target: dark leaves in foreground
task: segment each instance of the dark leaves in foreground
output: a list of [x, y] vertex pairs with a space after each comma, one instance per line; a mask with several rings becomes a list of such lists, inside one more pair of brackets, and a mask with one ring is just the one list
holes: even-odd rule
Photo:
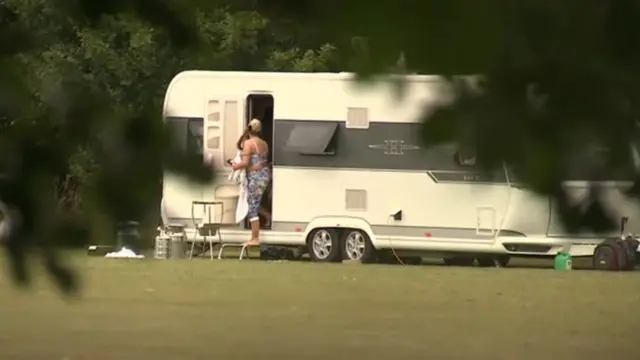
[[[561, 183], [577, 172], [590, 181], [612, 173], [636, 180], [628, 195], [639, 198], [640, 179], [629, 170], [629, 144], [635, 142], [636, 122], [640, 115], [640, 47], [636, 46], [640, 31], [640, 2], [633, 0], [603, 1], [592, 0], [572, 1], [527, 0], [506, 2], [471, 0], [428, 0], [402, 5], [390, 0], [369, 1], [265, 0], [242, 0], [234, 2], [207, 2], [207, 9], [217, 13], [220, 9], [264, 10], [272, 21], [295, 24], [292, 28], [310, 27], [313, 40], [321, 35], [336, 45], [347, 44], [353, 48], [341, 49], [342, 59], [358, 58], [354, 68], [362, 75], [376, 75], [395, 67], [401, 57], [404, 71], [426, 74], [446, 74], [451, 81], [453, 74], [483, 74], [475, 86], [452, 80], [456, 102], [425, 114], [424, 140], [427, 146], [452, 141], [477, 150], [478, 165], [486, 172], [508, 171], [513, 181], [553, 198], [569, 230], [589, 229], [601, 232], [614, 226], [601, 200], [601, 189], [592, 186], [587, 196], [576, 204], [564, 190]], [[29, 72], [15, 65], [16, 55], [39, 53], [38, 43], [56, 42], [45, 37], [51, 33], [61, 33], [68, 42], [92, 40], [90, 48], [100, 58], [111, 39], [90, 36], [91, 31], [79, 35], [69, 29], [80, 25], [97, 28], [105, 14], [125, 14], [152, 24], [163, 36], [138, 33], [149, 42], [172, 42], [179, 56], [196, 52], [203, 67], [210, 67], [210, 57], [226, 57], [219, 64], [234, 64], [267, 52], [256, 52], [259, 42], [248, 41], [250, 52], [234, 57], [219, 49], [221, 40], [210, 41], [209, 51], [192, 51], [198, 37], [192, 31], [194, 10], [205, 3], [201, 1], [141, 0], [108, 2], [56, 0], [54, 24], [43, 25], [34, 14], [53, 10], [48, 2], [27, 4], [27, 11], [18, 16], [4, 4], [26, 4], [17, 0], [6, 0], [0, 4], [0, 168], [0, 195], [16, 226], [4, 244], [10, 259], [13, 278], [23, 285], [30, 281], [26, 257], [38, 249], [47, 268], [62, 290], [71, 292], [78, 284], [69, 271], [61, 265], [53, 251], [60, 236], [88, 237], [86, 232], [96, 232], [96, 216], [111, 229], [114, 222], [140, 217], [157, 194], [163, 167], [206, 181], [212, 175], [197, 156], [180, 153], [173, 148], [170, 136], [160, 121], [159, 104], [149, 103], [145, 110], [129, 111], [136, 95], [118, 97], [123, 104], [114, 104], [112, 89], [128, 79], [124, 70], [98, 95], [74, 82], [72, 74], [64, 73], [61, 89], [50, 87], [48, 105], [37, 104], [26, 85]], [[83, 200], [87, 202], [85, 219], [70, 220], [54, 206], [56, 193], [53, 183], [66, 173], [72, 151], [87, 147], [99, 155], [100, 166], [83, 191]], [[97, 71], [104, 70], [86, 64], [99, 62], [85, 52], [75, 58], [64, 50], [56, 57], [70, 69], [84, 66]], [[255, 24], [228, 23], [226, 33], [234, 45], [249, 33], [255, 33]], [[270, 46], [279, 41], [297, 48], [299, 39], [292, 35], [272, 42]], [[134, 62], [157, 63], [157, 57], [135, 54]], [[36, 24], [38, 36], [30, 36], [20, 21]], [[607, 154], [590, 157], [594, 148], [607, 148]], [[122, 63], [105, 61], [100, 66], [118, 68]], [[206, 30], [224, 39], [217, 27]], [[161, 57], [175, 51], [169, 46]], [[125, 39], [135, 32], [127, 29]]]
[[[10, 231], [4, 242], [10, 264], [11, 273], [18, 284], [28, 285], [31, 278], [27, 259], [31, 253], [40, 253], [47, 270], [61, 290], [70, 295], [77, 289], [77, 277], [60, 262], [54, 250], [61, 236], [75, 236], [87, 238], [93, 225], [90, 214], [82, 221], [77, 219], [72, 222], [62, 213], [56, 212], [54, 180], [57, 174], [64, 173], [65, 168], [58, 168], [51, 164], [65, 165], [68, 154], [60, 150], [68, 147], [55, 141], [40, 143], [22, 137], [11, 149], [13, 162], [7, 163], [3, 170], [4, 176], [0, 185], [0, 197], [8, 210], [4, 220], [10, 219]], [[91, 203], [91, 213], [99, 213], [109, 229], [113, 229], [113, 225], [120, 221], [143, 219], [157, 195], [158, 185], [161, 181], [163, 168], [184, 174], [197, 181], [211, 182], [213, 171], [194, 156], [178, 152], [174, 146], [170, 134], [158, 116], [148, 115], [115, 122], [113, 126], [120, 127], [119, 131], [107, 132], [112, 135], [108, 142], [116, 146], [105, 146], [100, 172], [95, 175], [87, 198]], [[70, 139], [62, 136], [59, 141]]]
[[[94, 212], [99, 213], [101, 221], [108, 223], [106, 228], [122, 220], [143, 219], [150, 204], [154, 204], [163, 170], [174, 170], [202, 181], [210, 181], [213, 172], [193, 157], [177, 151], [170, 134], [163, 124], [158, 108], [133, 114], [111, 112], [113, 105], [70, 77], [63, 80], [48, 105], [36, 103], [28, 91], [18, 92], [25, 87], [26, 80], [16, 68], [3, 66], [0, 76], [0, 112], [3, 130], [0, 142], [3, 151], [0, 155], [0, 197], [3, 203], [3, 228], [8, 229], [3, 235], [2, 243], [6, 251], [11, 275], [17, 284], [24, 286], [30, 284], [31, 276], [29, 262], [30, 255], [40, 254], [45, 268], [60, 290], [67, 294], [73, 294], [78, 288], [78, 279], [72, 270], [64, 265], [55, 251], [61, 237], [76, 237], [88, 239], [95, 222]], [[181, 17], [171, 3], [163, 1], [141, 0], [137, 2], [107, 2], [101, 6], [94, 2], [80, 1], [80, 12], [73, 11], [72, 2], [59, 2], [81, 22], [83, 16], [90, 20], [100, 18], [103, 14], [130, 11], [165, 30], [177, 46], [187, 47], [196, 45], [196, 37], [190, 22]], [[68, 173], [69, 159], [78, 148], [87, 146], [98, 150], [103, 158], [99, 173], [94, 175], [87, 187], [86, 201], [90, 203], [84, 219], [71, 219], [56, 204], [56, 180]], [[0, 44], [5, 44], [8, 38], [18, 45], [24, 34], [14, 14], [6, 7], [0, 6], [1, 29]], [[25, 48], [3, 46], [0, 62], [10, 64], [12, 57]], [[96, 131], [107, 135], [102, 143], [96, 143]]]

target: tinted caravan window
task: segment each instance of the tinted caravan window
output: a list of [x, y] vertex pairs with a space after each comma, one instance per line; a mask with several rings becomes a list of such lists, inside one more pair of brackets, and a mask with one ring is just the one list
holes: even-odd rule
[[167, 119], [167, 123], [173, 131], [175, 138], [180, 149], [182, 151], [194, 154], [203, 154], [204, 128], [204, 120], [201, 118], [189, 118], [169, 117]]
[[285, 146], [286, 151], [296, 152], [302, 155], [335, 155], [336, 151], [336, 138], [338, 122], [299, 122], [292, 128]]

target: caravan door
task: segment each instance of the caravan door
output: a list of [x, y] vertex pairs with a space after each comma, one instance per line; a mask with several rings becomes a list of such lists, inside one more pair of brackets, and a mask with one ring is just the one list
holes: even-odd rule
[[228, 175], [232, 170], [231, 165], [227, 161], [234, 158], [238, 151], [236, 145], [238, 139], [243, 130], [245, 102], [245, 98], [240, 96], [220, 95], [209, 96], [205, 103], [204, 150], [205, 158], [213, 161], [216, 173], [215, 183], [203, 190], [203, 200], [208, 201], [213, 201], [219, 197], [218, 192], [223, 191], [228, 192], [231, 185], [227, 180]]

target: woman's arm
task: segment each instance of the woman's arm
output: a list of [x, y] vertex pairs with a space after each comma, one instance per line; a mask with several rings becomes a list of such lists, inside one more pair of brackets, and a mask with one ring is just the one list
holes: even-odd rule
[[245, 168], [247, 168], [249, 164], [249, 159], [251, 155], [251, 148], [252, 141], [248, 140], [244, 142], [244, 144], [243, 149], [241, 155], [241, 161], [238, 163], [233, 163], [231, 167], [235, 170]]

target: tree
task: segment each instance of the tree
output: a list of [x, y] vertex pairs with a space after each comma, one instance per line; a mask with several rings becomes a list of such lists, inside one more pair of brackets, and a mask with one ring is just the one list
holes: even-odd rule
[[[627, 195], [637, 199], [640, 184], [637, 172], [632, 167], [631, 143], [637, 145], [637, 128], [640, 88], [638, 67], [640, 52], [635, 44], [640, 36], [640, 3], [632, 0], [596, 1], [488, 1], [466, 0], [413, 2], [400, 7], [391, 1], [366, 2], [357, 0], [342, 4], [328, 2], [300, 1], [293, 5], [287, 1], [271, 1], [268, 10], [277, 12], [295, 5], [295, 12], [324, 24], [324, 29], [335, 36], [349, 34], [363, 39], [357, 65], [358, 72], [365, 77], [388, 71], [402, 53], [408, 71], [426, 74], [440, 74], [447, 77], [456, 101], [442, 106], [424, 119], [424, 141], [428, 147], [445, 142], [463, 143], [476, 148], [479, 164], [485, 171], [503, 171], [504, 164], [513, 172], [518, 180], [534, 191], [554, 198], [569, 231], [587, 229], [601, 232], [618, 224], [603, 207], [598, 184], [591, 184], [590, 195], [579, 204], [571, 203], [561, 184], [574, 172], [581, 173], [584, 180], [597, 180], [613, 174], [636, 182]], [[607, 149], [598, 163], [586, 154], [593, 153], [594, 146]], [[477, 82], [462, 81], [455, 75], [475, 75]]]
[[[21, 220], [5, 244], [11, 259], [14, 277], [21, 285], [29, 282], [27, 255], [34, 246], [43, 247], [45, 263], [61, 287], [69, 292], [76, 288], [73, 273], [59, 263], [53, 250], [60, 242], [75, 239], [82, 243], [111, 229], [118, 221], [147, 219], [157, 213], [163, 167], [182, 173], [200, 181], [208, 181], [212, 173], [199, 159], [179, 152], [160, 119], [164, 91], [171, 78], [182, 69], [200, 68], [305, 71], [330, 70], [335, 49], [327, 44], [310, 41], [303, 43], [290, 40], [297, 35], [289, 33], [290, 28], [255, 11], [229, 7], [225, 2], [194, 4], [187, 2], [162, 3], [153, 1], [96, 3], [84, 2], [30, 0], [26, 1], [6, 0], [0, 8], [3, 52], [0, 58], [4, 65], [0, 79], [2, 125], [3, 173], [0, 195], [13, 217]], [[121, 189], [136, 189], [125, 194]], [[24, 39], [19, 45], [13, 38]]]
[[[28, 278], [24, 259], [31, 240], [48, 249], [55, 245], [55, 235], [72, 226], [64, 219], [71, 211], [53, 220], [43, 210], [71, 189], [83, 201], [78, 216], [101, 217], [105, 223], [144, 216], [157, 198], [157, 185], [163, 166], [205, 181], [212, 171], [203, 167], [200, 160], [174, 150], [169, 132], [158, 121], [162, 93], [172, 74], [186, 68], [317, 71], [355, 70], [364, 78], [396, 68], [400, 56], [407, 71], [446, 76], [455, 99], [424, 119], [424, 140], [427, 146], [453, 141], [476, 149], [479, 165], [486, 171], [501, 171], [504, 165], [535, 192], [554, 197], [571, 231], [587, 227], [600, 231], [612, 226], [612, 220], [600, 204], [598, 187], [591, 188], [591, 196], [581, 204], [570, 204], [560, 184], [568, 177], [567, 161], [589, 176], [617, 172], [633, 178], [636, 184], [629, 195], [637, 198], [640, 186], [636, 173], [627, 169], [631, 159], [628, 145], [634, 141], [640, 93], [637, 66], [640, 55], [635, 40], [640, 36], [638, 3], [631, 0], [554, 2], [546, 0], [499, 1], [458, 0], [410, 2], [401, 6], [388, 0], [375, 1], [258, 0], [201, 2], [141, 0], [100, 2], [59, 0], [54, 5], [43, 0], [6, 0], [0, 7], [0, 103], [2, 162], [5, 176], [0, 185], [0, 198], [22, 218], [22, 226], [6, 241], [17, 279], [25, 283]], [[74, 287], [68, 272], [58, 266], [52, 251], [46, 251], [49, 268], [70, 290]], [[589, 153], [594, 144], [608, 149], [601, 162], [585, 161], [576, 164], [575, 155]], [[121, 188], [144, 189], [133, 196], [121, 196]], [[454, 75], [475, 75], [473, 84]]]

